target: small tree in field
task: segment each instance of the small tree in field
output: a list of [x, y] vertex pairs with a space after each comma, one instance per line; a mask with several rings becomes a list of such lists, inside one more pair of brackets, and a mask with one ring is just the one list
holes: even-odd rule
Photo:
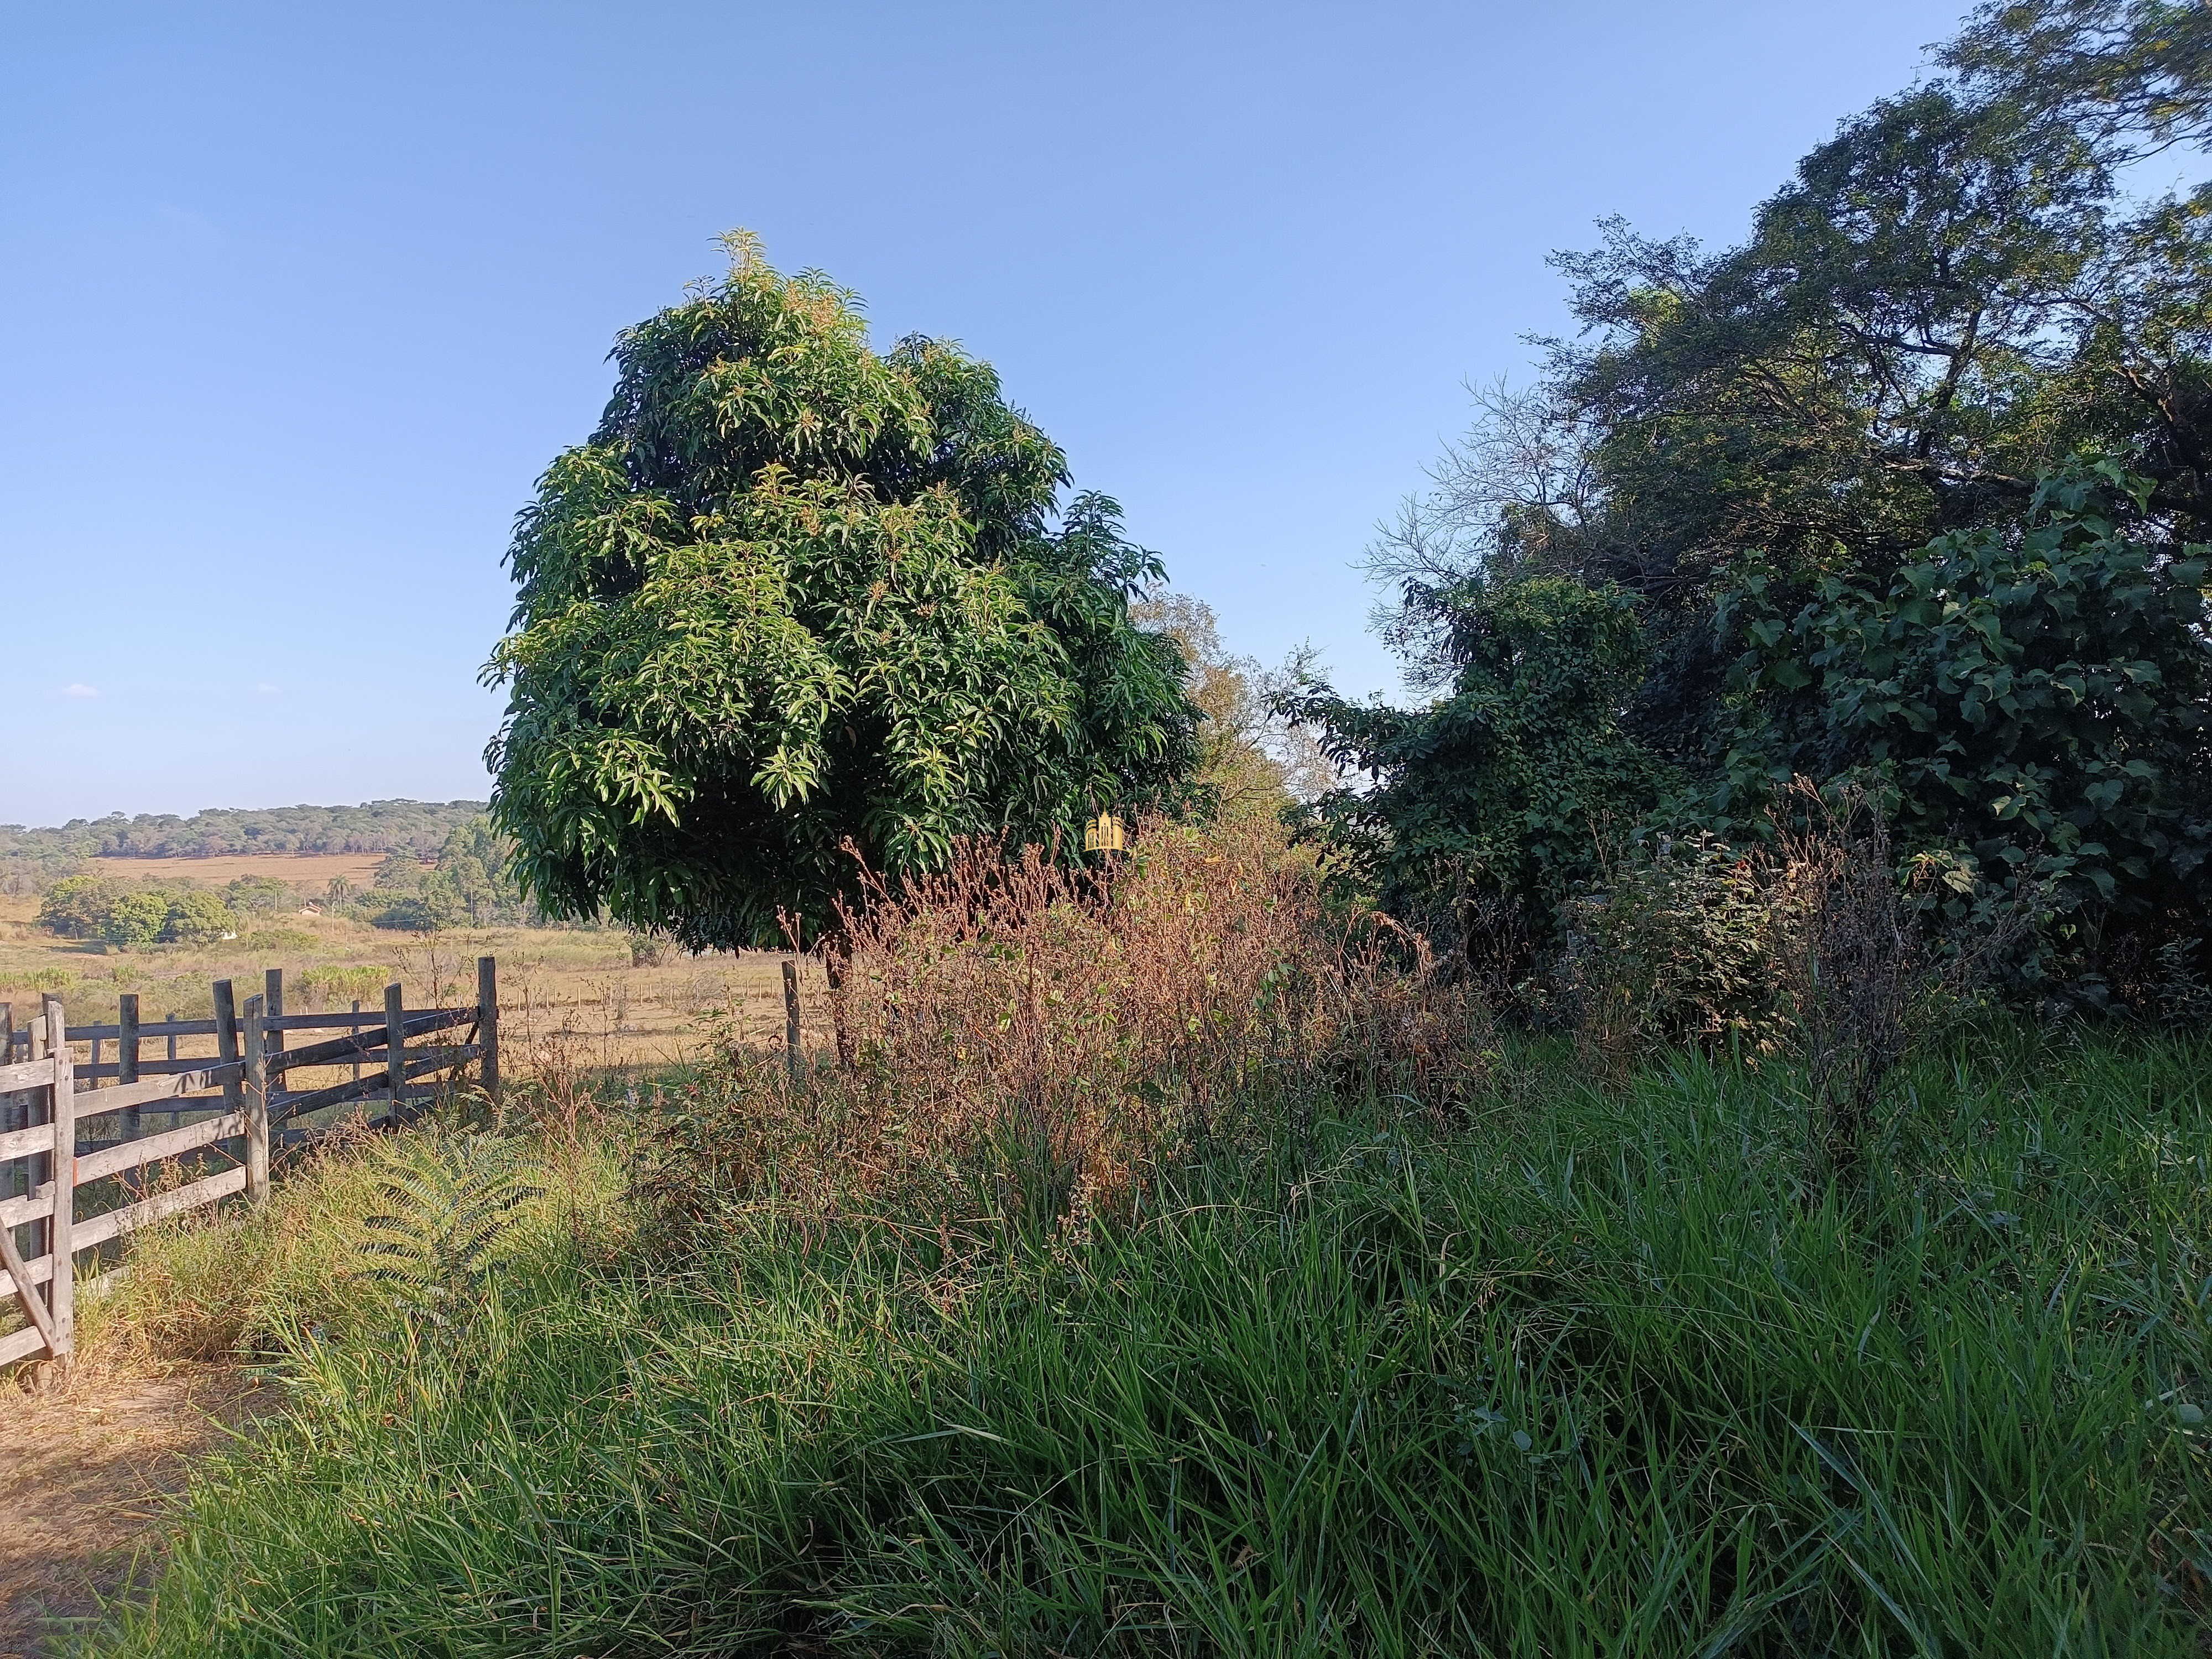
[[514, 624], [487, 672], [510, 687], [507, 724], [490, 748], [496, 824], [515, 842], [518, 878], [550, 916], [611, 915], [696, 947], [775, 942], [788, 915], [817, 933], [860, 892], [852, 848], [887, 874], [938, 868], [966, 834], [1048, 841], [1104, 805], [1153, 803], [1181, 784], [1197, 758], [1185, 660], [1170, 640], [1131, 623], [1128, 602], [1162, 574], [1157, 557], [1123, 539], [1113, 501], [1085, 495], [1057, 510], [1068, 471], [1062, 453], [1003, 399], [992, 369], [944, 343], [910, 338], [885, 356], [871, 350], [854, 297], [814, 273], [781, 276], [739, 233], [727, 276], [619, 337], [617, 388], [594, 435], [556, 459], [520, 521], [507, 560], [520, 589]]

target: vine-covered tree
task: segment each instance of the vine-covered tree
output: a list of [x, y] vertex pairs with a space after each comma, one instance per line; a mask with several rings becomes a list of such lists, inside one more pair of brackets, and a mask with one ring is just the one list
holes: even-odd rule
[[[1533, 937], [1559, 937], [1561, 898], [1583, 880], [1597, 823], [1739, 838], [1766, 832], [1794, 775], [1866, 786], [1894, 809], [1896, 846], [1993, 904], [2035, 909], [2045, 923], [2023, 966], [2095, 1000], [2118, 965], [2172, 949], [2201, 962], [2212, 906], [2212, 698], [2203, 580], [2212, 531], [2212, 185], [2143, 196], [2144, 158], [2178, 147], [2212, 148], [2212, 12], [2195, 0], [2000, 0], [1940, 55], [1948, 70], [1846, 121], [1757, 212], [1743, 244], [1714, 253], [1609, 222], [1596, 249], [1559, 256], [1582, 331], [1555, 343], [1534, 386], [1479, 392], [1477, 422], [1370, 553], [1392, 593], [1380, 622], [1431, 706], [1401, 714], [1346, 703], [1316, 684], [1286, 703], [1374, 785], [1321, 801], [1314, 830], [1391, 902], [1449, 917], [1466, 888], [1523, 910]], [[1576, 641], [1562, 623], [1535, 647], [1489, 647], [1497, 618], [1540, 607], [1565, 617], [1624, 606], [1637, 649], [1548, 669], [1605, 689], [1524, 717], [1521, 677]], [[1540, 744], [1500, 741], [1517, 724]]]
[[1186, 692], [1186, 659], [1170, 639], [1132, 623], [1128, 605], [1163, 574], [1157, 556], [1126, 540], [1114, 501], [1091, 493], [1060, 505], [1069, 472], [1062, 453], [1003, 398], [994, 371], [946, 343], [909, 337], [885, 355], [871, 349], [856, 298], [817, 273], [781, 275], [739, 232], [726, 276], [619, 337], [616, 391], [591, 441], [557, 457], [520, 520], [507, 559], [520, 591], [513, 626], [486, 672], [510, 691], [506, 723], [490, 748], [495, 823], [515, 842], [515, 872], [528, 894], [553, 917], [599, 914], [702, 947], [775, 943], [790, 920], [816, 935], [856, 891], [854, 853], [891, 874], [933, 866], [963, 834], [1064, 838], [1091, 811], [1169, 798], [1195, 763], [1198, 713]]

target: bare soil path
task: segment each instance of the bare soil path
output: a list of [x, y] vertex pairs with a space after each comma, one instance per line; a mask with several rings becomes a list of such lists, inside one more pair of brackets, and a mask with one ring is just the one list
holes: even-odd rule
[[64, 1652], [69, 1632], [142, 1572], [193, 1454], [210, 1448], [276, 1403], [272, 1389], [258, 1389], [236, 1368], [208, 1366], [185, 1370], [162, 1378], [82, 1378], [29, 1392], [0, 1380], [0, 1659], [28, 1659]]

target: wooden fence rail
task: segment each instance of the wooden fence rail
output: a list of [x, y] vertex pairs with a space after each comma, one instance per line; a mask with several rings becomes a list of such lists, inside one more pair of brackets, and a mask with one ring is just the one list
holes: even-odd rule
[[[283, 1014], [281, 969], [236, 1012], [231, 981], [215, 982], [213, 1020], [140, 1023], [135, 997], [124, 998], [117, 1024], [69, 1027], [59, 998], [45, 997], [40, 1014], [18, 1033], [8, 1006], [0, 1004], [0, 1308], [12, 1294], [30, 1323], [0, 1338], [0, 1366], [40, 1355], [59, 1358], [72, 1348], [76, 1255], [153, 1222], [242, 1192], [255, 1205], [267, 1200], [272, 1148], [306, 1145], [334, 1126], [281, 1127], [338, 1105], [385, 1099], [391, 1109], [378, 1122], [397, 1127], [416, 1104], [453, 1087], [464, 1068], [476, 1066], [479, 1086], [495, 1099], [500, 1089], [495, 959], [479, 959], [477, 1002], [462, 1007], [406, 1010], [399, 985], [388, 986], [380, 1013]], [[80, 1219], [77, 1189], [125, 1177], [167, 1160], [222, 1151], [224, 1142], [240, 1143], [232, 1164], [134, 1201], [125, 1181], [122, 1203]], [[350, 1069], [349, 1081], [295, 1091], [282, 1086], [288, 1073], [330, 1066]], [[179, 1059], [175, 1042], [184, 1036], [215, 1038], [216, 1056]], [[286, 1032], [336, 1029], [345, 1036], [287, 1048]], [[420, 1039], [468, 1025], [460, 1042], [423, 1043]], [[164, 1058], [147, 1060], [140, 1052], [148, 1041], [165, 1043]], [[168, 1117], [167, 1130], [143, 1132], [149, 1112]], [[89, 1043], [93, 1059], [79, 1063], [76, 1043]], [[98, 1060], [104, 1043], [116, 1044], [113, 1061]], [[106, 1122], [113, 1134], [87, 1133]]]

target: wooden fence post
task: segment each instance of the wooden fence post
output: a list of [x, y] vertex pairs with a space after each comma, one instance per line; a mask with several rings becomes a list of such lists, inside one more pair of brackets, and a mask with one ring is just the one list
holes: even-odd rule
[[[118, 997], [118, 1087], [139, 1082], [140, 1038], [139, 1034], [140, 1018], [139, 998], [136, 993], [125, 993]], [[134, 1105], [125, 1109], [120, 1132], [125, 1139], [136, 1139], [142, 1130], [142, 1110]]]
[[52, 1079], [54, 1151], [52, 1162], [52, 1206], [47, 1233], [47, 1249], [52, 1259], [47, 1304], [59, 1345], [56, 1358], [68, 1354], [73, 1343], [74, 1260], [72, 1241], [76, 1154], [73, 1057], [67, 1038], [64, 1006], [58, 996], [45, 998], [45, 1013], [53, 1063]]
[[[0, 1001], [0, 1065], [14, 1062], [15, 1030], [12, 1003]], [[9, 1160], [0, 1164], [0, 1200], [16, 1195], [25, 1166], [22, 1160]], [[28, 1109], [0, 1097], [0, 1133], [28, 1127]]]
[[[211, 989], [219, 1064], [228, 1066], [240, 1060], [234, 988], [229, 979], [216, 981]], [[226, 1112], [236, 1112], [243, 1109], [243, 1087], [239, 1082], [228, 1080], [222, 1085]]]
[[258, 1207], [267, 1203], [269, 1180], [269, 1135], [267, 1049], [263, 996], [253, 996], [246, 1000], [243, 1025], [243, 1089], [246, 1124], [246, 1194], [250, 1203]]
[[396, 1128], [399, 1124], [405, 1079], [404, 1047], [404, 994], [401, 984], [395, 982], [385, 988], [385, 1002], [387, 1048], [387, 1083], [392, 1105], [392, 1124]]
[[495, 957], [485, 956], [478, 958], [478, 995], [477, 1015], [478, 1041], [481, 1046], [480, 1085], [488, 1099], [496, 1106], [501, 1097], [497, 985]]
[[[266, 1018], [274, 1019], [284, 1014], [283, 969], [280, 967], [265, 970], [264, 1012]], [[282, 1029], [264, 1027], [264, 1054], [280, 1052], [284, 1048], [284, 1036]]]
[[[50, 995], [42, 1000], [41, 1012], [32, 1018], [26, 1031], [27, 1058], [34, 1061], [50, 1058], [48, 1042], [53, 1000]], [[51, 1152], [35, 1154], [26, 1162], [26, 1190], [33, 1195], [51, 1180], [53, 1158]], [[52, 1230], [49, 1218], [29, 1222], [30, 1255], [33, 1257], [46, 1255]], [[41, 1110], [33, 1100], [27, 1100], [25, 1109], [26, 1127], [33, 1127]], [[44, 1121], [52, 1121], [51, 1112]]]
[[800, 1049], [801, 1032], [797, 969], [794, 961], [787, 957], [782, 963], [782, 978], [787, 1012], [787, 1042], [788, 1077], [794, 1087], [800, 1082], [802, 1066]]

